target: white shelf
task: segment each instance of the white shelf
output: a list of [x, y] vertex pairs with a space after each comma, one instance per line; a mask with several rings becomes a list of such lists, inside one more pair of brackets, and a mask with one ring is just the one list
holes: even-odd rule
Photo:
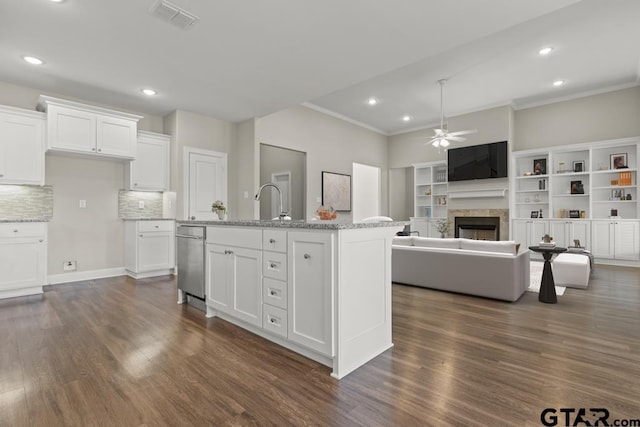
[[597, 204], [601, 204], [620, 203], [635, 203], [638, 201], [636, 200], [604, 200], [602, 201], [593, 201], [592, 203]]
[[495, 189], [491, 190], [465, 191], [449, 192], [449, 198], [453, 199], [470, 198], [488, 198], [505, 197], [506, 193], [506, 189]]
[[537, 190], [520, 190], [514, 192], [516, 193], [533, 193], [548, 192], [548, 189], [539, 189]]
[[542, 201], [538, 202], [517, 202], [516, 205], [548, 205], [548, 202], [545, 202]]
[[543, 175], [533, 175], [517, 176], [516, 179], [525, 179], [523, 180], [530, 179], [540, 179], [549, 178], [549, 175], [547, 174]]
[[607, 174], [625, 172], [635, 172], [638, 170], [634, 168], [625, 168], [623, 169], [613, 169], [597, 170], [590, 172], [593, 174]]
[[568, 198], [575, 197], [587, 197], [590, 195], [588, 194], [554, 194], [553, 197], [570, 197]]
[[617, 185], [619, 186], [606, 186], [596, 187], [592, 187], [593, 190], [602, 190], [621, 189], [626, 189], [637, 188], [637, 185], [633, 185], [621, 186]]

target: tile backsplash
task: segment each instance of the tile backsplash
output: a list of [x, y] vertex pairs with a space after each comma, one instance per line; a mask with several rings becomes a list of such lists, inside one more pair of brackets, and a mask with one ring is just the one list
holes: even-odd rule
[[163, 192], [146, 192], [138, 191], [120, 190], [118, 196], [118, 216], [121, 218], [161, 218], [163, 215]]
[[8, 185], [0, 185], [0, 219], [5, 220], [14, 220], [37, 219], [48, 221], [52, 219], [53, 215], [53, 186]]

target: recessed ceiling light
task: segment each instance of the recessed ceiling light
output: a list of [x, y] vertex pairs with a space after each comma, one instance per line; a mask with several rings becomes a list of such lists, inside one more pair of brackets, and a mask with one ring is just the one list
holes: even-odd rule
[[375, 98], [372, 97], [367, 100], [368, 105], [374, 106], [374, 105], [378, 104], [378, 100]]
[[148, 96], [153, 96], [157, 94], [157, 91], [156, 91], [152, 89], [146, 88], [141, 90], [143, 94], [147, 95]]
[[553, 48], [551, 47], [545, 47], [541, 49], [540, 48], [539, 53], [541, 55], [547, 55], [552, 52]]
[[45, 62], [44, 61], [36, 57], [30, 56], [22, 56], [23, 60], [33, 65], [41, 65]]
[[553, 85], [557, 87], [560, 86], [564, 85], [565, 83], [565, 81], [563, 80], [558, 80], [553, 82]]
[[403, 116], [402, 120], [406, 122], [410, 121], [411, 119], [412, 118], [408, 115], [404, 115], [406, 116]]

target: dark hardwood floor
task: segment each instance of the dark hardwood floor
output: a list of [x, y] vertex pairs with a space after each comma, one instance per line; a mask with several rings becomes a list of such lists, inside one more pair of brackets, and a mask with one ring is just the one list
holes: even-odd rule
[[138, 280], [123, 277], [47, 287], [44, 295], [0, 300], [0, 426], [270, 425], [401, 426], [426, 425], [539, 426], [543, 408], [607, 408], [611, 419], [640, 419], [640, 269], [598, 266], [587, 290], [568, 289], [555, 306], [537, 302], [537, 294], [527, 293], [515, 304], [400, 285], [393, 286], [393, 340], [396, 346], [338, 382], [329, 376], [331, 370], [219, 319], [206, 319], [202, 313], [188, 306], [176, 304], [176, 285], [172, 277]]

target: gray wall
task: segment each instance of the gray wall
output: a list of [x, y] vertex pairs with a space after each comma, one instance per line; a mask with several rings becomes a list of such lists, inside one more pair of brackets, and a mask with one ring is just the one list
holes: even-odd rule
[[525, 150], [546, 147], [597, 141], [636, 136], [640, 136], [640, 85], [630, 88], [521, 110], [515, 112], [514, 135], [514, 150]]
[[[305, 198], [304, 192], [305, 180], [305, 168], [306, 158], [305, 153], [289, 149], [285, 149], [264, 144], [260, 144], [260, 184], [271, 182], [271, 175], [274, 173], [287, 171], [291, 172], [291, 208], [289, 214], [293, 220], [306, 218], [304, 214]], [[270, 190], [265, 192], [259, 203], [255, 202], [260, 205], [260, 219], [270, 219], [273, 217], [271, 203], [271, 192], [276, 190]]]
[[[124, 167], [125, 163], [111, 160], [97, 160], [59, 156], [47, 154], [45, 165], [45, 184], [53, 186], [53, 217], [49, 225], [48, 262], [48, 275], [62, 273], [62, 260], [77, 260], [77, 272], [122, 267], [124, 264], [124, 224], [118, 217], [118, 190], [124, 188]], [[35, 109], [40, 93], [95, 105], [97, 104], [54, 93], [47, 93], [34, 89], [0, 82], [0, 104], [27, 109]], [[146, 115], [139, 123], [139, 129], [156, 132], [162, 132], [162, 117]], [[80, 199], [87, 201], [87, 207], [83, 209], [78, 208]], [[125, 111], [119, 107], [100, 105], [105, 107]], [[126, 111], [140, 115], [144, 113], [132, 111]]]
[[[306, 206], [307, 218], [313, 217], [316, 210], [321, 203], [321, 171], [327, 171], [351, 175], [353, 162], [381, 167], [382, 195], [382, 214], [387, 216], [388, 208], [387, 192], [388, 180], [388, 152], [387, 137], [377, 133], [302, 106], [297, 106], [260, 118], [256, 120], [256, 142], [307, 152], [307, 173]], [[350, 220], [351, 214], [341, 211], [341, 218]]]

